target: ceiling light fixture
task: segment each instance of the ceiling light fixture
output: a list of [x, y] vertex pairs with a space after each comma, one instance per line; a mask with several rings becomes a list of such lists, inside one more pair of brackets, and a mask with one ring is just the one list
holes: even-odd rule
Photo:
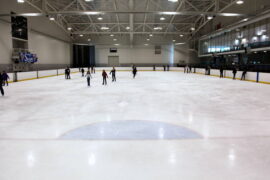
[[245, 3], [244, 2], [243, 0], [239, 0], [235, 2], [237, 3], [236, 4], [240, 5]]
[[109, 35], [112, 37], [114, 37], [114, 34]]
[[126, 30], [130, 30], [130, 27], [128, 26], [127, 25]]
[[209, 20], [212, 20], [213, 18], [213, 16], [207, 16], [208, 21]]
[[24, 3], [26, 1], [24, 0], [17, 0], [18, 3]]
[[109, 27], [103, 26], [102, 25], [101, 30], [109, 30]]
[[195, 31], [195, 28], [193, 27], [192, 26], [191, 31]]
[[162, 30], [163, 28], [158, 26], [153, 28], [155, 29], [153, 30]]
[[170, 2], [174, 2], [174, 3], [179, 1], [177, 0], [167, 0]]
[[180, 37], [183, 37], [185, 35], [181, 34]]
[[166, 18], [164, 17], [160, 17], [161, 22], [162, 21], [166, 20]]
[[73, 29], [70, 27], [66, 28], [70, 31]]
[[101, 21], [103, 20], [103, 16], [102, 18], [101, 16], [97, 18], [100, 22]]
[[85, 35], [81, 34], [80, 33], [80, 37], [83, 37]]

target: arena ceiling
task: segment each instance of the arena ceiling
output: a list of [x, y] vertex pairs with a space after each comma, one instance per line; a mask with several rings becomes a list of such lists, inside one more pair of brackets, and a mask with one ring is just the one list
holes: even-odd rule
[[230, 13], [225, 10], [236, 4], [240, 0], [17, 0], [28, 4], [37, 10], [36, 14], [29, 12], [22, 12], [27, 16], [47, 16], [50, 18], [67, 33], [72, 34], [74, 39], [78, 38], [82, 38], [90, 40], [104, 35], [109, 36], [120, 36], [128, 38], [129, 43], [133, 44], [135, 38], [145, 36], [154, 35], [174, 37], [174, 36], [186, 38], [190, 38], [208, 23], [212, 17], [219, 16], [240, 16], [244, 18], [250, 15], [248, 14], [239, 14], [234, 12]]

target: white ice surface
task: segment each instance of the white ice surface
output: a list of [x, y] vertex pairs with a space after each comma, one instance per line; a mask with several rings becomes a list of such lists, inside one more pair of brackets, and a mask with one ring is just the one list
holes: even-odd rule
[[[110, 180], [114, 179], [121, 180], [162, 180], [166, 179], [175, 180], [183, 179], [188, 180], [265, 180], [270, 176], [270, 116], [269, 85], [252, 83], [192, 74], [184, 74], [180, 72], [139, 72], [137, 79], [132, 79], [130, 72], [117, 72], [117, 83], [112, 84], [109, 79], [109, 86], [102, 86], [100, 71], [96, 73], [92, 82], [92, 87], [87, 87], [85, 78], [80, 77], [80, 74], [73, 74], [71, 80], [65, 80], [62, 76], [10, 84], [6, 91], [6, 96], [0, 98], [0, 180], [57, 180], [61, 179], [70, 180]], [[160, 121], [185, 127], [200, 134], [204, 138], [195, 140], [119, 141], [79, 141], [59, 140], [60, 136], [72, 130], [94, 123], [107, 121], [111, 122], [121, 120], [135, 120]]]

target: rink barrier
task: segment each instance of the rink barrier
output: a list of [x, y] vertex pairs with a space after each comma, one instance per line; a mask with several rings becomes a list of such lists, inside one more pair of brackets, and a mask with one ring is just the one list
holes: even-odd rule
[[[16, 73], [16, 75], [13, 73], [8, 73], [8, 74], [10, 78], [10, 83], [17, 81], [18, 82], [31, 80], [38, 79], [53, 77], [57, 76], [61, 76], [65, 74], [65, 69], [55, 69], [57, 70], [38, 71], [24, 72], [20, 72]], [[245, 81], [261, 83], [266, 84], [270, 84], [270, 73], [248, 72], [247, 72]], [[137, 67], [137, 70], [143, 72], [153, 72], [153, 67]], [[116, 70], [120, 72], [130, 72], [132, 71], [131, 67], [116, 67]], [[209, 76], [216, 77], [220, 77], [220, 71], [217, 69], [211, 69], [210, 74]], [[224, 70], [224, 78], [231, 79], [233, 79], [233, 75], [231, 70]], [[193, 68], [192, 72], [198, 74], [205, 75], [205, 69], [201, 68]], [[181, 67], [170, 67], [170, 71], [175, 72], [183, 72], [185, 68]], [[102, 72], [103, 69], [107, 71], [111, 71], [111, 67], [99, 67], [95, 68], [96, 72]], [[238, 71], [236, 75], [236, 80], [241, 80], [242, 72], [244, 71]], [[80, 72], [78, 68], [71, 68], [71, 72], [72, 74]], [[163, 67], [156, 67], [156, 71], [158, 72], [162, 72], [164, 71]], [[87, 72], [87, 68], [83, 68], [86, 70]]]
[[[19, 82], [31, 80], [46, 78], [58, 76], [64, 75], [65, 70], [63, 69], [57, 69], [59, 70], [54, 70], [40, 71], [22, 72], [15, 73], [14, 73], [12, 77], [13, 80], [9, 82]], [[71, 68], [71, 74], [77, 73], [79, 72], [77, 68], [73, 68], [72, 70]], [[16, 78], [14, 77], [17, 76]]]
[[[270, 73], [252, 72], [247, 72], [246, 75], [246, 79], [242, 81], [245, 81], [259, 83], [266, 84], [270, 84]], [[211, 74], [206, 76], [219, 77], [220, 77], [220, 70], [215, 69], [211, 69], [210, 73]], [[233, 79], [233, 75], [232, 70], [224, 70], [224, 78], [231, 79]], [[205, 75], [205, 69], [200, 68], [196, 68], [195, 72], [197, 73], [195, 74], [200, 74]], [[237, 71], [236, 78], [236, 80], [241, 80], [241, 78], [243, 71]]]

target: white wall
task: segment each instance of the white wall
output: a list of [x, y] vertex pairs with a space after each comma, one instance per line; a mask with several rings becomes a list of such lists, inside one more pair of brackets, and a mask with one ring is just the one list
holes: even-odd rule
[[117, 47], [118, 51], [118, 53], [110, 53], [109, 49], [112, 47], [108, 46], [96, 46], [96, 63], [102, 65], [107, 65], [108, 63], [108, 56], [119, 56], [120, 65], [121, 64], [133, 64], [131, 63], [138, 64], [176, 64], [181, 60], [189, 61], [191, 59], [190, 57], [190, 53], [186, 47], [180, 48], [173, 48], [172, 45], [163, 45], [162, 47], [162, 51], [160, 55], [156, 55], [155, 52], [155, 47], [153, 46], [136, 46], [132, 48], [130, 47]]
[[0, 20], [0, 64], [10, 64], [10, 62], [12, 50], [11, 51], [12, 47], [11, 33], [11, 27], [9, 23], [4, 22]]
[[29, 36], [29, 49], [38, 55], [39, 60], [37, 64], [70, 64], [71, 60], [71, 48], [69, 43], [58, 40], [41, 34], [33, 31], [30, 31]]

